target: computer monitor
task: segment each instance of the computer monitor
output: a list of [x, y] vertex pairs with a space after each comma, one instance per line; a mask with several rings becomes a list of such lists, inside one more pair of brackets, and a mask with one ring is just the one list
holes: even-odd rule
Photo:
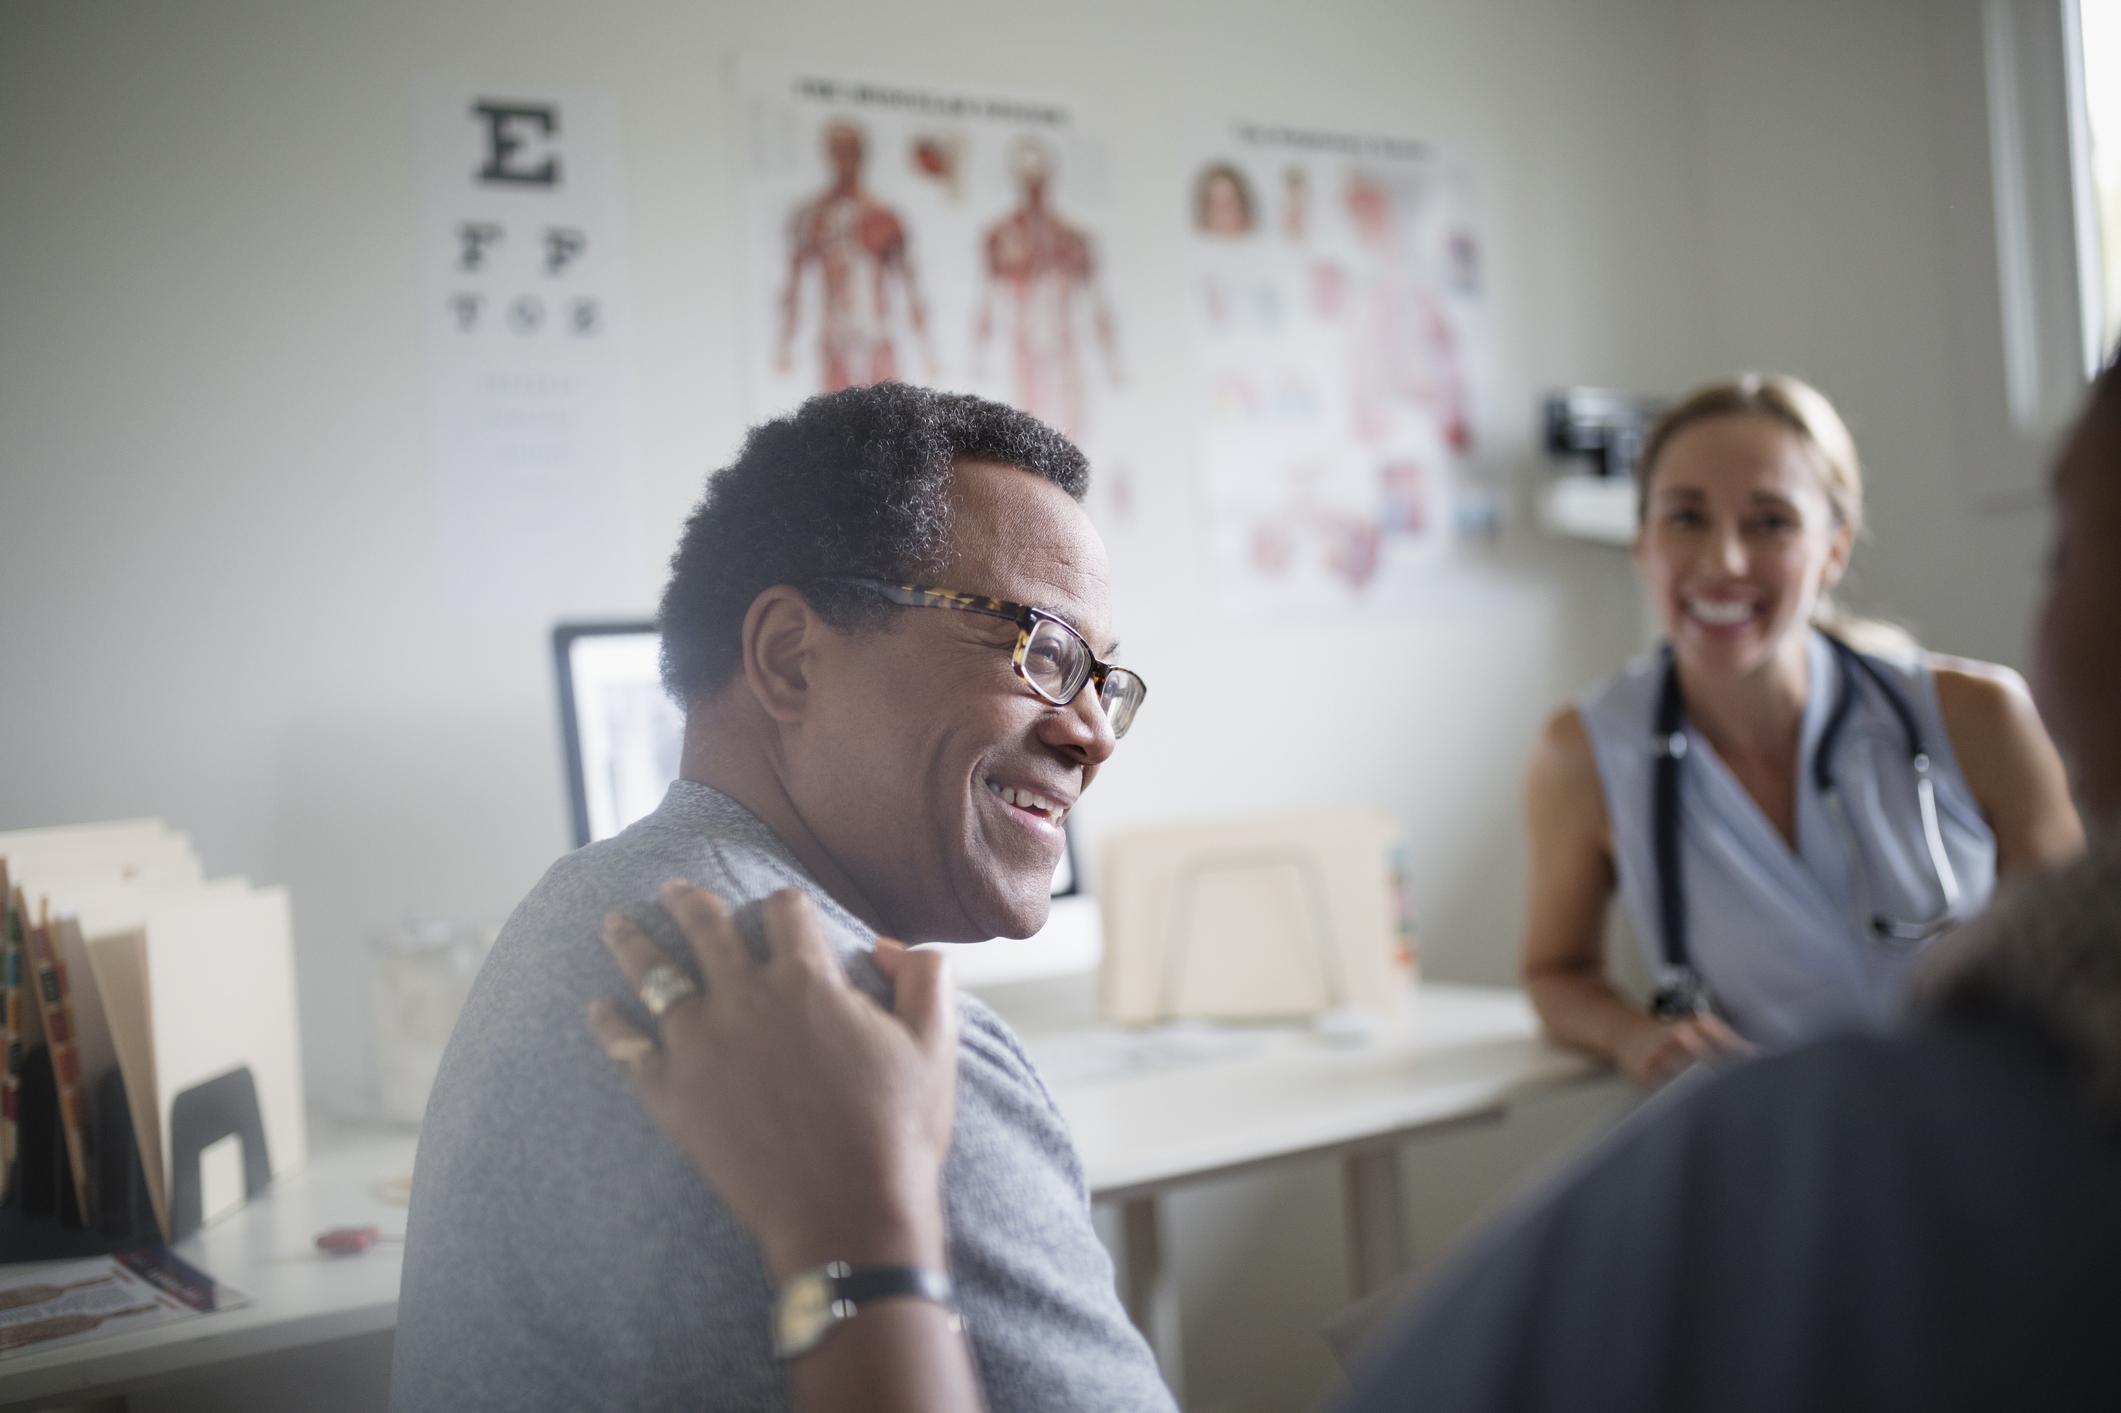
[[663, 690], [659, 672], [659, 635], [652, 621], [561, 624], [553, 632], [562, 731], [567, 763], [574, 844], [578, 847], [615, 834], [655, 809], [679, 771], [683, 728], [683, 714]]
[[[562, 734], [567, 764], [574, 844], [578, 847], [615, 834], [655, 809], [678, 774], [682, 748], [683, 714], [662, 689], [659, 666], [659, 635], [653, 621], [560, 624], [553, 631]], [[1076, 893], [1071, 835], [1052, 883], [1054, 897]]]

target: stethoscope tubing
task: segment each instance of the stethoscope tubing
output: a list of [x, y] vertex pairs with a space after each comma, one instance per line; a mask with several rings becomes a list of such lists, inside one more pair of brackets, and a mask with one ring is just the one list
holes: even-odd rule
[[[1933, 939], [1957, 920], [1961, 892], [1943, 840], [1930, 756], [1909, 703], [1880, 666], [1833, 635], [1823, 633], [1839, 668], [1836, 698], [1811, 761], [1814, 782], [1850, 858], [1859, 920], [1880, 941], [1911, 946]], [[1862, 679], [1876, 687], [1901, 727], [1915, 782], [1926, 851], [1944, 907], [1935, 916], [1916, 922], [1895, 921], [1874, 910], [1867, 863], [1831, 772], [1835, 746], [1854, 708]], [[1654, 760], [1651, 787], [1653, 857], [1656, 869], [1663, 970], [1651, 1012], [1665, 1019], [1694, 1014], [1706, 1009], [1707, 992], [1691, 955], [1680, 844], [1681, 766], [1691, 749], [1676, 662], [1669, 642], [1662, 652], [1663, 674], [1652, 724]]]

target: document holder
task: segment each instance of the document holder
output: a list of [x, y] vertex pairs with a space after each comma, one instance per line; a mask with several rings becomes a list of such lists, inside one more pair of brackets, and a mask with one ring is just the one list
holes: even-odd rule
[[[91, 1166], [96, 1176], [97, 1221], [84, 1223], [69, 1172], [49, 1054], [41, 1048], [27, 1056], [21, 1076], [17, 1150], [5, 1201], [0, 1203], [0, 1262], [86, 1258], [162, 1242], [120, 1074], [113, 1071], [94, 1084]], [[172, 1106], [172, 1240], [182, 1240], [201, 1226], [201, 1154], [223, 1137], [236, 1136], [243, 1148], [245, 1201], [255, 1198], [270, 1181], [268, 1154], [254, 1082], [247, 1065], [177, 1094]]]
[[1108, 836], [1100, 878], [1105, 944], [1100, 989], [1103, 1016], [1120, 1025], [1160, 1024], [1183, 1018], [1238, 1022], [1285, 1020], [1358, 1010], [1386, 1023], [1403, 1013], [1413, 955], [1398, 864], [1400, 833], [1396, 818], [1376, 807], [1343, 806], [1245, 818], [1205, 820], [1132, 829]]
[[240, 1141], [243, 1157], [245, 1202], [254, 1199], [270, 1182], [271, 1171], [262, 1116], [250, 1067], [243, 1066], [176, 1094], [171, 1107], [171, 1177], [170, 1208], [172, 1240], [182, 1240], [202, 1225], [201, 1166], [204, 1149], [232, 1135]]

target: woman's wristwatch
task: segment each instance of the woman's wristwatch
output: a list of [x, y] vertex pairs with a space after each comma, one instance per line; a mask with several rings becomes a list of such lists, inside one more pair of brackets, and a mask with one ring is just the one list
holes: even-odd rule
[[833, 1329], [856, 1316], [866, 1306], [883, 1300], [909, 1298], [928, 1300], [947, 1311], [953, 1331], [963, 1328], [950, 1278], [941, 1271], [905, 1266], [856, 1269], [836, 1261], [801, 1272], [789, 1279], [778, 1294], [774, 1312], [774, 1355], [784, 1361], [808, 1353]]

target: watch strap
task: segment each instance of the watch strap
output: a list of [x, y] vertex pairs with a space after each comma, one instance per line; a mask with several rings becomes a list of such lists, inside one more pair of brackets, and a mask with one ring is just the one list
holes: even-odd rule
[[777, 1300], [774, 1324], [774, 1352], [777, 1359], [792, 1359], [810, 1351], [835, 1327], [855, 1317], [865, 1306], [885, 1300], [909, 1298], [925, 1300], [944, 1308], [958, 1326], [954, 1285], [947, 1274], [939, 1270], [909, 1266], [854, 1268], [843, 1262], [833, 1262], [798, 1274], [785, 1283]]
[[921, 1267], [879, 1267], [863, 1269], [849, 1269], [835, 1281], [838, 1297], [858, 1306], [887, 1298], [910, 1297], [924, 1299], [937, 1304], [954, 1307], [954, 1285], [944, 1272]]

